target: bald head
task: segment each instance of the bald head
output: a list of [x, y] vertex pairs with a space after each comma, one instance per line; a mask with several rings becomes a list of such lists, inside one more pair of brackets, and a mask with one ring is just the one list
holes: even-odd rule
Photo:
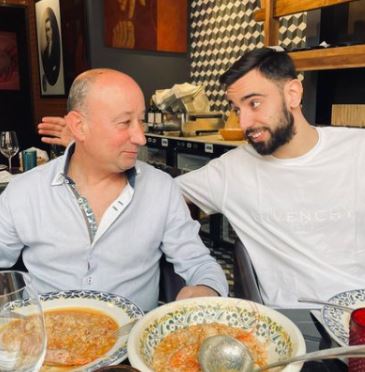
[[127, 93], [134, 89], [142, 94], [139, 86], [130, 76], [116, 70], [101, 68], [99, 69], [94, 69], [86, 71], [77, 76], [70, 89], [67, 102], [67, 112], [74, 110], [83, 112], [87, 111], [87, 101], [94, 91], [98, 93], [99, 97], [102, 93], [102, 89], [106, 89], [116, 84], [120, 86], [124, 86]]
[[89, 169], [93, 169], [93, 174], [97, 170], [102, 172], [119, 173], [131, 168], [135, 165], [139, 147], [145, 144], [143, 121], [145, 110], [145, 104], [143, 94], [137, 83], [129, 76], [116, 70], [106, 69], [93, 69], [80, 74], [75, 80], [71, 87], [68, 100], [68, 113], [65, 117], [66, 122], [75, 140], [75, 149], [72, 161], [81, 163]]

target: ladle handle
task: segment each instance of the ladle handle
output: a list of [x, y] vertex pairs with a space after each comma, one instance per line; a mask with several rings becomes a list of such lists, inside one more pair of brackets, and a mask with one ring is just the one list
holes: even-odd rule
[[316, 299], [306, 298], [302, 297], [297, 299], [298, 302], [307, 303], [320, 304], [330, 306], [341, 309], [345, 311], [352, 312], [354, 309], [350, 307], [343, 305], [333, 303], [327, 302], [329, 301], [324, 301]]
[[326, 349], [305, 354], [301, 355], [278, 362], [272, 363], [264, 367], [256, 368], [253, 372], [258, 372], [265, 371], [269, 369], [301, 361], [315, 360], [332, 359], [342, 357], [365, 357], [365, 345], [357, 345], [355, 346], [348, 346]]

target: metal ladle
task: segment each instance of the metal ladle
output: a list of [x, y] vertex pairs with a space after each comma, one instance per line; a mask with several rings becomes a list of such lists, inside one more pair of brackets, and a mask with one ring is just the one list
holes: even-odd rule
[[233, 337], [224, 335], [217, 335], [206, 338], [203, 342], [199, 352], [199, 361], [203, 372], [261, 372], [275, 367], [284, 366], [295, 362], [304, 361], [315, 360], [332, 359], [342, 357], [365, 357], [365, 345], [349, 346], [326, 349], [301, 355], [277, 362], [271, 363], [264, 367], [254, 367], [254, 362], [251, 354], [247, 347]]

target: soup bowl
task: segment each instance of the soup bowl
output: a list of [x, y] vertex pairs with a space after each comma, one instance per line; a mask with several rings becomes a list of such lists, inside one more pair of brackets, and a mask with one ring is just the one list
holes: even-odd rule
[[[44, 313], [56, 311], [61, 312], [77, 311], [86, 313], [84, 319], [91, 313], [96, 313], [104, 315], [114, 320], [119, 327], [135, 319], [142, 318], [143, 312], [138, 306], [128, 299], [111, 293], [88, 290], [69, 290], [65, 291], [50, 292], [40, 295], [40, 300]], [[98, 358], [95, 355], [95, 359], [89, 363], [78, 366], [64, 366], [43, 365], [40, 372], [68, 372], [73, 371], [92, 372], [102, 367], [120, 363], [127, 358], [127, 335], [118, 338], [111, 348]], [[15, 313], [21, 316], [31, 315], [30, 308], [28, 301], [15, 301], [11, 310]], [[67, 336], [80, 330], [80, 323], [76, 320], [65, 327], [63, 320], [58, 327], [58, 333], [64, 332]]]
[[[266, 358], [266, 363], [269, 363], [305, 353], [305, 342], [301, 333], [295, 324], [282, 314], [265, 306], [250, 301], [234, 298], [212, 297], [200, 297], [172, 302], [157, 308], [148, 313], [135, 325], [129, 336], [127, 346], [129, 360], [132, 366], [143, 372], [153, 371], [152, 363], [156, 347], [165, 337], [176, 331], [193, 325], [214, 323], [218, 323], [250, 332], [256, 342], [263, 346]], [[282, 371], [289, 372], [301, 371], [302, 362], [285, 367]]]

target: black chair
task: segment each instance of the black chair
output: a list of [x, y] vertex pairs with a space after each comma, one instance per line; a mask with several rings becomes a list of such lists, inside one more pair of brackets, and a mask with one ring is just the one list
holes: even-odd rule
[[184, 287], [186, 283], [182, 277], [175, 273], [172, 263], [167, 262], [165, 256], [163, 255], [160, 261], [160, 284], [159, 301], [163, 303], [174, 301], [180, 289]]
[[254, 301], [254, 302], [263, 304], [264, 303], [261, 295], [258, 283], [257, 275], [249, 255], [243, 243], [238, 239], [237, 239], [234, 245], [234, 292], [236, 297]]
[[12, 267], [6, 268], [0, 268], [0, 271], [11, 270], [21, 271], [26, 272], [28, 271], [25, 266], [23, 262], [22, 256], [22, 252], [21, 254], [14, 265]]

